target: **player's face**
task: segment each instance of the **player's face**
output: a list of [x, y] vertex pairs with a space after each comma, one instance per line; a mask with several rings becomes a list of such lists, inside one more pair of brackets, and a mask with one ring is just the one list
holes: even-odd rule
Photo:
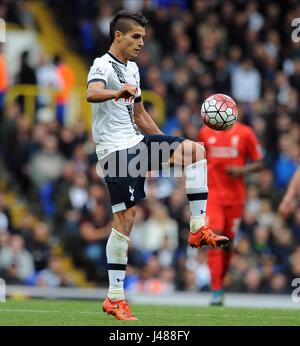
[[137, 57], [140, 51], [144, 44], [143, 37], [144, 39], [145, 33], [145, 28], [139, 25], [132, 25], [130, 30], [126, 34], [122, 34], [121, 41], [121, 47], [120, 47], [122, 50], [124, 55], [129, 59], [133, 59]]

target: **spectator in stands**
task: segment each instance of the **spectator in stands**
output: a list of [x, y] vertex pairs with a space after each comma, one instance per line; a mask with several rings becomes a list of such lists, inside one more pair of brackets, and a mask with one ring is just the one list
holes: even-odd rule
[[19, 72], [17, 74], [16, 79], [16, 83], [21, 84], [27, 84], [36, 85], [37, 81], [36, 78], [36, 74], [34, 69], [31, 65], [29, 61], [29, 57], [30, 55], [29, 51], [24, 51], [21, 55], [20, 68]]
[[61, 175], [65, 162], [61, 154], [59, 153], [58, 148], [57, 138], [52, 135], [47, 135], [42, 141], [42, 148], [36, 152], [36, 153], [31, 159], [29, 163], [30, 167], [30, 176], [32, 180], [38, 187], [42, 187], [43, 185], [56, 179]]
[[34, 270], [34, 265], [33, 258], [30, 252], [27, 251], [24, 246], [24, 240], [21, 236], [17, 235], [12, 235], [8, 244], [2, 247], [0, 251], [0, 268], [1, 276], [7, 283], [16, 284], [24, 284], [26, 280], [33, 274]]
[[[20, 67], [19, 71], [16, 76], [16, 84], [32, 85], [36, 85], [37, 83], [36, 73], [34, 69], [31, 65], [29, 61], [29, 51], [24, 51], [21, 55], [20, 63]], [[24, 111], [24, 97], [21, 95], [18, 100], [22, 110]]]
[[74, 285], [70, 277], [67, 272], [64, 271], [62, 265], [62, 260], [59, 256], [54, 256], [50, 258], [49, 263], [49, 268], [45, 269], [38, 273], [36, 280], [36, 285], [40, 287], [71, 287]]
[[[148, 219], [144, 224], [144, 229], [141, 230], [140, 238], [141, 240], [139, 247], [143, 250], [151, 253], [159, 251], [163, 247], [166, 237], [168, 238], [169, 246], [169, 250], [174, 251], [178, 244], [178, 227], [175, 220], [171, 219], [165, 206], [159, 203], [151, 206], [151, 213]], [[137, 232], [137, 229], [134, 231]]]
[[231, 78], [232, 89], [231, 91], [233, 96], [237, 101], [242, 102], [253, 102], [259, 99], [261, 92], [261, 76], [257, 70], [253, 65], [253, 61], [249, 59], [245, 59], [240, 66], [235, 69], [232, 73]]
[[11, 221], [10, 213], [9, 210], [5, 204], [4, 198], [4, 194], [0, 193], [0, 229], [3, 230], [7, 230], [12, 228]]
[[81, 221], [79, 231], [80, 241], [78, 245], [77, 252], [78, 252], [76, 256], [79, 261], [85, 262], [90, 271], [90, 274], [95, 280], [99, 274], [103, 280], [106, 261], [106, 244], [111, 228], [111, 214], [106, 204], [99, 202], [92, 206], [90, 210], [86, 210]]
[[69, 103], [69, 99], [71, 95], [72, 90], [74, 86], [74, 73], [72, 67], [62, 59], [61, 55], [57, 54], [54, 58], [54, 64], [56, 67], [57, 78], [59, 81], [59, 87], [60, 91], [57, 93], [56, 100], [56, 117], [58, 122], [62, 125], [66, 124], [67, 119], [66, 118], [68, 110], [67, 108]]
[[10, 239], [10, 235], [9, 233], [6, 229], [0, 228], [0, 251], [3, 248], [8, 246]]
[[41, 52], [39, 58], [38, 65], [36, 69], [37, 83], [40, 88], [41, 86], [41, 91], [38, 100], [38, 105], [42, 107], [46, 107], [50, 105], [49, 91], [45, 91], [46, 87], [47, 88], [59, 89], [60, 85], [60, 79], [56, 71], [56, 67], [51, 62], [45, 53]]
[[3, 44], [0, 43], [0, 119], [2, 119], [2, 111], [4, 104], [4, 100], [5, 94], [8, 88], [9, 83], [8, 79], [8, 75], [6, 65], [5, 57], [3, 53]]
[[40, 271], [46, 269], [48, 265], [50, 257], [50, 252], [51, 252], [49, 243], [50, 235], [48, 225], [42, 222], [38, 222], [35, 226], [32, 233], [29, 235], [29, 239], [27, 241], [26, 247], [28, 251], [32, 254], [33, 258], [35, 271]]
[[288, 133], [283, 133], [279, 138], [279, 154], [278, 158], [275, 163], [274, 168], [275, 176], [275, 180], [277, 188], [284, 190], [287, 186], [289, 181], [295, 172], [297, 168], [298, 162], [299, 156], [300, 158], [299, 152], [300, 148], [298, 144], [294, 143], [292, 138], [290, 137]]

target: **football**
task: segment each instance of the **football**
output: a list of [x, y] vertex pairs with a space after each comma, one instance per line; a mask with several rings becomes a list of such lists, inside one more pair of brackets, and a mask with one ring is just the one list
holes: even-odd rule
[[227, 95], [223, 94], [213, 94], [206, 99], [203, 103], [201, 109], [201, 117], [206, 125], [211, 128], [215, 130], [222, 131], [231, 128], [233, 124], [234, 124], [238, 117], [238, 111], [237, 106], [235, 102], [232, 98]]

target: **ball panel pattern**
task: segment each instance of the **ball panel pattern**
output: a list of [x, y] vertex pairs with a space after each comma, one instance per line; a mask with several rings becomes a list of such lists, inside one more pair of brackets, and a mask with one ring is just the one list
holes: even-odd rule
[[205, 124], [209, 127], [215, 130], [219, 131], [229, 129], [234, 123], [237, 119], [238, 115], [238, 110], [235, 102], [232, 98], [227, 95], [221, 94], [214, 94], [207, 98], [203, 103], [201, 109], [201, 116]]

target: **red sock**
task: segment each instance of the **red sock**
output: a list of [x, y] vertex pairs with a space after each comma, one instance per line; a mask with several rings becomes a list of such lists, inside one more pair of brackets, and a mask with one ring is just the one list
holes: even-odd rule
[[212, 250], [208, 250], [207, 257], [208, 255], [208, 265], [210, 270], [211, 276], [211, 289], [214, 290], [221, 290], [222, 288], [222, 281], [223, 265], [223, 251], [220, 249], [214, 249]]

